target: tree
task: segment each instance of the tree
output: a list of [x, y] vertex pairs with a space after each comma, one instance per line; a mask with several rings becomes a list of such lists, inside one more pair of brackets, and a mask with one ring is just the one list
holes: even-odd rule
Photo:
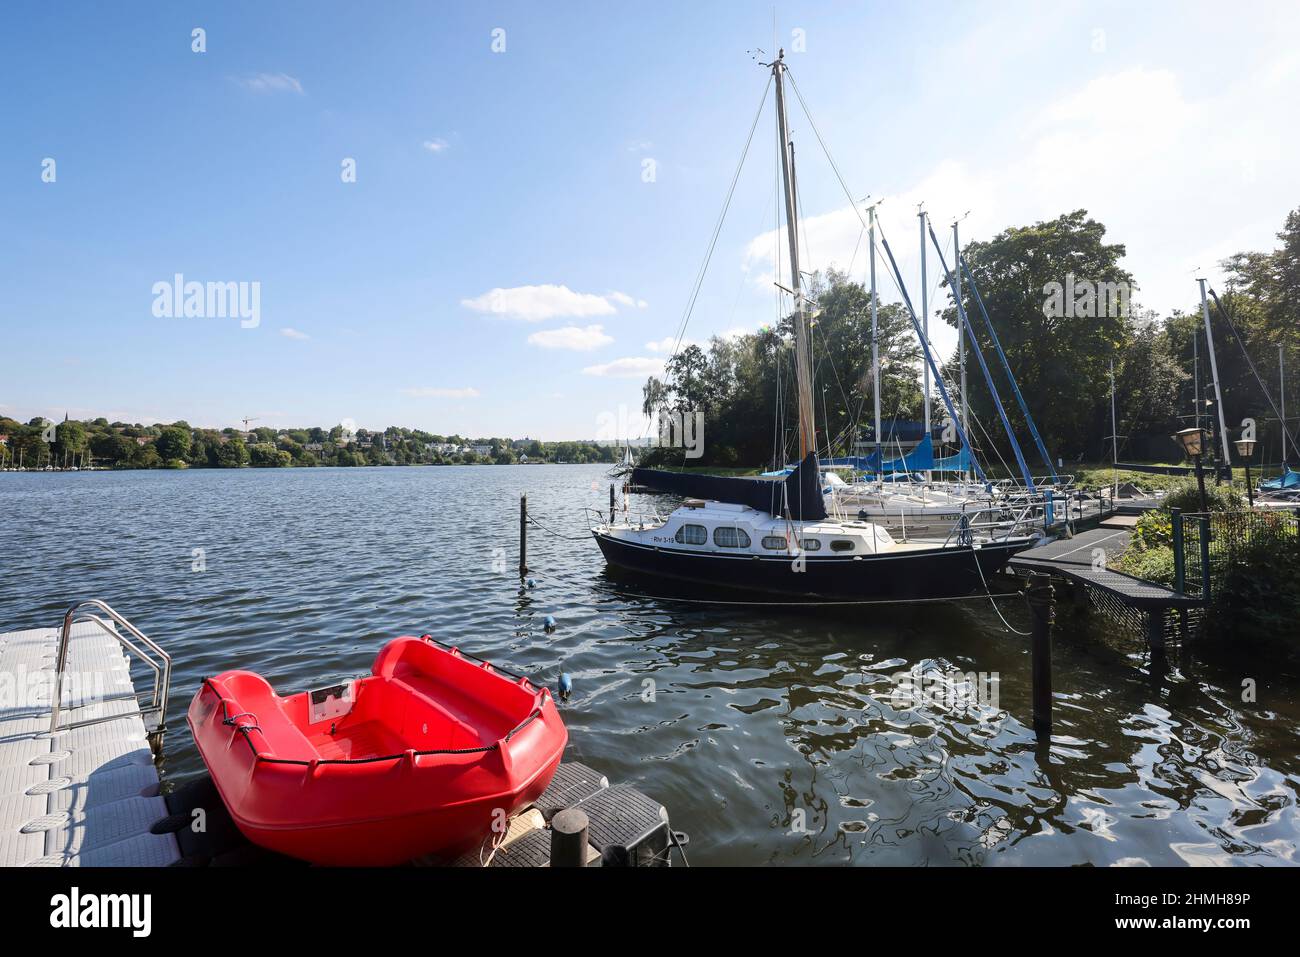
[[165, 461], [184, 460], [189, 452], [191, 444], [191, 436], [188, 429], [173, 426], [163, 430], [154, 444], [160, 457]]
[[56, 464], [61, 464], [65, 459], [70, 461], [87, 449], [87, 438], [85, 428], [81, 421], [69, 420], [58, 424], [54, 446], [54, 460]]
[[[1109, 363], [1121, 357], [1134, 335], [1129, 291], [1120, 298], [1099, 296], [1099, 290], [1132, 290], [1132, 275], [1118, 264], [1126, 252], [1124, 245], [1105, 242], [1106, 228], [1079, 209], [1053, 220], [1007, 229], [987, 242], [970, 242], [963, 253], [1028, 406], [1052, 455], [1099, 454], [1108, 427]], [[976, 446], [987, 432], [1009, 461], [1009, 453], [992, 400], [976, 360], [968, 355], [967, 376]], [[1027, 426], [1010, 396], [968, 282], [963, 283], [963, 304], [1018, 438], [1028, 435]], [[945, 380], [953, 393], [958, 377], [954, 359], [945, 366]], [[955, 306], [950, 304], [940, 315], [954, 328], [959, 323]]]
[[235, 437], [229, 439], [224, 443], [220, 443], [210, 449], [213, 466], [224, 468], [237, 468], [247, 465], [249, 461], [249, 453], [242, 439]]

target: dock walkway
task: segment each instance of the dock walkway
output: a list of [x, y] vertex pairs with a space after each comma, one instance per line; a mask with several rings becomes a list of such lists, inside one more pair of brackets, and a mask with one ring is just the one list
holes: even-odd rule
[[156, 866], [170, 864], [181, 856], [174, 836], [149, 831], [167, 813], [152, 750], [131, 677], [128, 659], [118, 639], [92, 620], [72, 625], [64, 681], [60, 726], [112, 715], [114, 719], [50, 733], [52, 690], [59, 635], [58, 627], [0, 633], [0, 866]]
[[1017, 554], [1008, 564], [1009, 570], [1023, 574], [1046, 574], [1069, 581], [1101, 595], [1103, 600], [1140, 614], [1145, 618], [1144, 630], [1153, 646], [1162, 645], [1169, 612], [1182, 613], [1203, 607], [1201, 599], [1181, 594], [1163, 585], [1134, 577], [1107, 567], [1107, 562], [1127, 549], [1133, 531], [1127, 527], [1102, 526], [1080, 533], [1069, 539], [1061, 538]]

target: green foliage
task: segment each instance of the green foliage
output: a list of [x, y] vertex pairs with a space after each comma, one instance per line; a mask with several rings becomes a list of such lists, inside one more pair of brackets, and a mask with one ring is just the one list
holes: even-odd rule
[[[736, 467], [776, 461], [782, 464], [798, 455], [794, 430], [793, 318], [788, 316], [776, 329], [766, 328], [752, 334], [712, 339], [706, 350], [696, 345], [687, 346], [668, 362], [664, 379], [651, 377], [643, 387], [643, 413], [701, 411], [705, 413], [704, 458], [690, 460], [690, 466]], [[819, 446], [829, 444], [840, 453], [849, 452], [873, 400], [870, 297], [863, 285], [834, 270], [813, 277], [808, 295], [818, 303], [811, 327], [817, 378], [815, 401]], [[920, 352], [908, 315], [900, 304], [878, 305], [882, 416], [906, 418], [921, 415]], [[682, 450], [664, 448], [646, 455], [645, 462], [683, 465]], [[785, 413], [786, 436], [779, 449], [772, 449], [778, 403]]]
[[266, 442], [259, 442], [248, 447], [248, 460], [250, 465], [261, 468], [274, 467], [286, 467], [292, 464], [292, 457], [289, 452], [277, 449], [273, 444]]
[[[1069, 459], [1099, 447], [1109, 428], [1110, 361], [1123, 359], [1136, 337], [1133, 318], [1102, 309], [1103, 315], [1080, 316], [1072, 306], [1067, 315], [1048, 314], [1045, 304], [1051, 284], [1067, 285], [1068, 278], [1095, 283], [1132, 283], [1132, 276], [1119, 265], [1126, 247], [1105, 241], [1106, 228], [1079, 209], [1052, 220], [1008, 229], [986, 242], [969, 243], [963, 253], [1026, 401], [1050, 450]], [[972, 411], [992, 436], [998, 419], [991, 397], [977, 366], [967, 365]], [[967, 282], [963, 287], [965, 307], [985, 356], [995, 355]], [[1007, 411], [1020, 435], [1028, 432], [1013, 401]], [[941, 315], [954, 328], [959, 320], [952, 304]], [[948, 369], [948, 382], [955, 381], [955, 369]]]
[[154, 444], [160, 456], [166, 460], [177, 460], [184, 459], [188, 454], [191, 443], [191, 435], [189, 429], [173, 426], [163, 430]]
[[250, 455], [242, 439], [236, 438], [231, 438], [224, 443], [220, 443], [210, 449], [210, 463], [216, 467], [225, 468], [236, 468], [245, 466], [249, 463]]
[[[1242, 509], [1247, 505], [1243, 495], [1232, 486], [1226, 484], [1217, 486], [1211, 481], [1206, 481], [1206, 504], [1210, 512], [1234, 511]], [[1198, 484], [1194, 481], [1183, 480], [1168, 492], [1162, 502], [1162, 509], [1177, 508], [1184, 512], [1201, 512], [1202, 508]]]
[[1207, 618], [1207, 628], [1210, 633], [1232, 638], [1295, 638], [1295, 622], [1300, 618], [1300, 541], [1294, 521], [1290, 515], [1255, 516], [1248, 540], [1234, 544], [1230, 551], [1230, 559], [1220, 578], [1214, 584], [1211, 606]]

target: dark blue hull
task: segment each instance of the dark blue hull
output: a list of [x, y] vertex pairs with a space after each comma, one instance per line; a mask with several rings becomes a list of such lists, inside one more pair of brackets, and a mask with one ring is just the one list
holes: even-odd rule
[[938, 548], [900, 552], [876, 556], [806, 556], [800, 572], [789, 555], [759, 556], [744, 554], [726, 554], [665, 548], [628, 542], [600, 533], [594, 533], [607, 562], [617, 567], [644, 574], [727, 589], [785, 597], [842, 600], [906, 600], [962, 597], [983, 590], [986, 579], [1003, 568], [1013, 555], [1031, 546], [1030, 540], [985, 544], [978, 548]]

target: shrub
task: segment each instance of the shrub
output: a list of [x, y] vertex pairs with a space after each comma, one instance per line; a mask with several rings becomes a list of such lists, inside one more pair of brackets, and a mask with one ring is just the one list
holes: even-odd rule
[[[1202, 512], [1198, 483], [1194, 481], [1182, 481], [1170, 489], [1162, 501], [1162, 510], [1177, 508], [1184, 512]], [[1206, 483], [1206, 503], [1209, 511], [1231, 511], [1243, 509], [1246, 504], [1241, 493], [1230, 485], [1217, 485]]]

